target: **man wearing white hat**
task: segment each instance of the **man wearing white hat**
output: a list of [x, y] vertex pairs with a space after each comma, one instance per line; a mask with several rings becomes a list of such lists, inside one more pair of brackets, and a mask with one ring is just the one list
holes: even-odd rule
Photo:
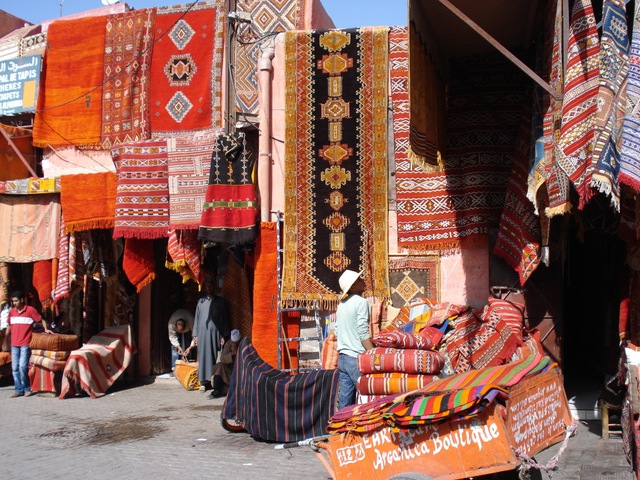
[[233, 367], [236, 359], [237, 351], [241, 338], [241, 332], [237, 329], [233, 329], [230, 334], [230, 340], [224, 342], [219, 361], [214, 365], [211, 380], [212, 390], [208, 398], [213, 399], [223, 396], [226, 392], [232, 375]]
[[370, 339], [369, 323], [370, 307], [368, 302], [362, 295], [365, 289], [365, 284], [362, 278], [362, 272], [357, 272], [350, 270], [345, 270], [339, 279], [339, 283], [342, 293], [336, 314], [337, 318], [335, 332], [337, 338], [338, 364], [340, 379], [340, 387], [338, 403], [338, 409], [354, 404], [356, 399], [356, 385], [361, 374], [357, 367], [357, 355], [374, 347]]

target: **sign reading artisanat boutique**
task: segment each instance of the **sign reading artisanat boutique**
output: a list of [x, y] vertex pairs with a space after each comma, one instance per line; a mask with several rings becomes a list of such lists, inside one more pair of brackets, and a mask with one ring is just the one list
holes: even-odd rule
[[0, 115], [8, 115], [35, 110], [38, 87], [41, 72], [42, 58], [39, 54], [38, 55], [0, 61]]

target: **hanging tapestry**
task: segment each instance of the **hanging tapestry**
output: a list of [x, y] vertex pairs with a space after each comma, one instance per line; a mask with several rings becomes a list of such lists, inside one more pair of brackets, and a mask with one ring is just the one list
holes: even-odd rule
[[440, 274], [440, 258], [437, 254], [428, 256], [412, 257], [389, 261], [389, 279], [391, 296], [391, 300], [394, 307], [400, 308], [408, 304], [413, 300], [417, 298], [426, 298], [435, 303], [439, 302], [440, 294], [440, 286], [439, 282]]
[[43, 309], [50, 307], [52, 302], [51, 295], [54, 284], [53, 271], [53, 265], [52, 260], [40, 260], [33, 263], [32, 280], [32, 284], [38, 295], [38, 299], [41, 304]]
[[253, 241], [256, 236], [258, 217], [258, 206], [255, 188], [252, 182], [252, 175], [254, 170], [255, 156], [247, 150], [245, 134], [241, 133], [220, 134], [216, 139], [213, 149], [208, 183], [198, 236], [200, 240], [212, 242], [235, 244], [241, 244]]
[[50, 24], [47, 33], [48, 51], [56, 53], [45, 57], [44, 65], [38, 97], [38, 108], [34, 117], [33, 140], [35, 146], [41, 147], [71, 145], [89, 147], [99, 147], [101, 135], [103, 64], [105, 46], [106, 16], [91, 16], [70, 20], [57, 20]]
[[172, 138], [167, 138], [168, 156], [169, 192], [170, 205], [169, 210], [170, 229], [183, 229], [198, 230], [200, 223], [208, 182], [213, 148], [216, 135], [211, 132], [198, 135]]
[[167, 145], [166, 140], [152, 141], [119, 145], [111, 151], [112, 157], [116, 168], [117, 182], [117, 191], [115, 201], [115, 213], [113, 237], [159, 238], [168, 236], [169, 224], [169, 191]]
[[610, 196], [610, 203], [616, 211], [620, 210], [620, 191], [618, 179], [620, 160], [618, 150], [626, 106], [626, 95], [624, 91], [629, 69], [629, 38], [627, 28], [625, 1], [621, 0], [609, 0], [604, 2], [599, 69], [600, 73], [595, 130], [595, 145], [593, 155], [586, 172], [585, 188], [580, 199], [580, 209], [598, 192]]
[[243, 43], [237, 43], [235, 50], [234, 75], [237, 109], [247, 114], [257, 115], [259, 111], [258, 98], [258, 62], [264, 48], [263, 42], [252, 42], [268, 32], [282, 32], [290, 30], [304, 30], [305, 8], [306, 0], [238, 0], [235, 9], [252, 14], [252, 28], [243, 31]]
[[53, 294], [53, 300], [56, 305], [64, 298], [70, 296], [69, 265], [69, 240], [70, 234], [66, 233], [64, 222], [64, 216], [61, 215], [60, 224], [60, 230], [58, 242], [58, 268], [55, 288]]
[[115, 144], [126, 142], [134, 142], [150, 138], [149, 109], [149, 71], [154, 37], [155, 9], [139, 9], [107, 16], [103, 72], [102, 126], [101, 138], [102, 149], [108, 150]]
[[337, 280], [345, 269], [363, 271], [366, 285], [365, 296], [374, 296], [382, 300], [389, 298], [387, 266], [387, 110], [388, 28], [363, 28], [359, 29], [285, 33], [285, 58], [286, 98], [284, 260], [282, 286], [282, 305], [312, 305], [318, 300], [322, 309], [337, 308], [340, 290]]
[[138, 293], [146, 286], [150, 284], [156, 277], [153, 240], [149, 239], [127, 238], [125, 242], [122, 265], [122, 268], [132, 285], [134, 285]]
[[179, 273], [182, 277], [184, 283], [191, 279], [200, 286], [203, 281], [201, 266], [201, 243], [197, 238], [197, 232], [194, 230], [171, 230], [169, 235], [165, 265], [166, 267]]
[[411, 70], [407, 72], [412, 87], [409, 89], [411, 113], [410, 117], [409, 150], [409, 157], [414, 165], [419, 165], [428, 170], [440, 169], [441, 161], [441, 152], [445, 144], [446, 103], [445, 103], [446, 87], [443, 74], [434, 54], [426, 47], [431, 43], [421, 36], [414, 22], [410, 22], [409, 33], [410, 38], [409, 44], [411, 63]]
[[221, 127], [221, 86], [222, 56], [224, 32], [224, 10], [220, 0], [157, 8], [155, 24], [155, 41], [151, 60], [150, 77], [150, 121], [151, 133], [154, 137], [169, 136], [179, 136], [187, 133]]
[[86, 231], [85, 230], [114, 228], [115, 203], [117, 187], [117, 179], [115, 174], [111, 172], [93, 174], [65, 175], [61, 177], [61, 184], [60, 201], [65, 217], [65, 227], [67, 232]]
[[[447, 147], [445, 151], [443, 172], [421, 174], [400, 188], [406, 191], [413, 190], [412, 198], [398, 197], [398, 210], [415, 212], [413, 225], [399, 225], [399, 238], [405, 238], [404, 245], [416, 250], [444, 250], [458, 248], [463, 239], [488, 233], [489, 228], [497, 228], [504, 203], [504, 197], [516, 141], [514, 133], [520, 124], [526, 79], [523, 74], [508, 61], [497, 54], [477, 57], [451, 60], [451, 81], [449, 85], [449, 110], [447, 130]], [[410, 231], [417, 224], [417, 233]]]
[[571, 15], [568, 43], [568, 50], [562, 114], [562, 125], [556, 151], [556, 161], [560, 168], [565, 172], [576, 189], [580, 197], [584, 197], [586, 167], [592, 157], [595, 144], [595, 130], [599, 74], [599, 53], [600, 49], [596, 21], [590, 0], [576, 0]]
[[0, 262], [27, 263], [55, 258], [58, 256], [58, 239], [60, 224], [61, 207], [57, 194], [44, 194], [19, 196], [0, 195], [0, 232], [3, 232], [3, 240], [0, 244]]
[[519, 131], [519, 137], [506, 194], [504, 207], [500, 221], [497, 237], [493, 252], [497, 256], [501, 258], [518, 273], [521, 286], [525, 283], [538, 266], [540, 262], [540, 224], [538, 216], [534, 213], [534, 206], [527, 197], [527, 177], [528, 173], [531, 136], [531, 115], [527, 111]]
[[636, 191], [640, 191], [640, 70], [640, 2], [636, 2], [629, 59], [628, 80], [626, 93], [627, 97], [626, 113], [624, 118], [621, 142], [619, 184], [628, 185]]

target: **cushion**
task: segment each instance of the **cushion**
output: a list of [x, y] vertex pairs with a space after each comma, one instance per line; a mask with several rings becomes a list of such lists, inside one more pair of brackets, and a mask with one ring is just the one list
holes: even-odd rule
[[381, 347], [405, 349], [409, 349], [430, 350], [436, 348], [442, 337], [442, 332], [431, 327], [426, 327], [417, 333], [409, 333], [401, 331], [389, 332], [382, 332], [371, 340], [375, 345]]
[[383, 373], [392, 372], [411, 373], [436, 374], [440, 372], [444, 362], [444, 358], [438, 351], [432, 350], [402, 349], [385, 348], [377, 347], [358, 355], [357, 362], [358, 368], [361, 373]]
[[323, 342], [321, 363], [322, 369], [337, 369], [338, 360], [337, 343], [337, 338], [334, 332], [331, 332]]
[[524, 313], [525, 305], [520, 303], [496, 298], [489, 298], [489, 304], [484, 308], [482, 317], [486, 322], [491, 318], [496, 318], [505, 322], [511, 328], [518, 339], [522, 341], [523, 337]]
[[33, 333], [30, 345], [31, 350], [36, 349], [59, 351], [71, 351], [79, 348], [79, 340], [77, 335], [65, 334], [57, 334]]

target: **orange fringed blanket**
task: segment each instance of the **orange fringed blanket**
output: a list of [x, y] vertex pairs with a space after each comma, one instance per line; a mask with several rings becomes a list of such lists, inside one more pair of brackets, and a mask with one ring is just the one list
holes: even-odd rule
[[65, 222], [66, 233], [96, 229], [113, 228], [115, 215], [115, 202], [117, 186], [117, 178], [115, 173], [109, 172], [104, 173], [67, 175], [61, 176], [61, 185], [60, 200]]
[[105, 46], [106, 16], [92, 16], [78, 19], [51, 22], [47, 32], [48, 50], [56, 54], [46, 56], [38, 100], [38, 109], [34, 119], [33, 144], [40, 147], [69, 145], [84, 146], [99, 146], [101, 137], [103, 64]]
[[136, 288], [139, 293], [144, 287], [152, 282], [155, 278], [155, 265], [153, 244], [153, 240], [146, 239], [129, 238], [125, 240], [125, 245], [123, 259], [123, 269], [128, 279]]

